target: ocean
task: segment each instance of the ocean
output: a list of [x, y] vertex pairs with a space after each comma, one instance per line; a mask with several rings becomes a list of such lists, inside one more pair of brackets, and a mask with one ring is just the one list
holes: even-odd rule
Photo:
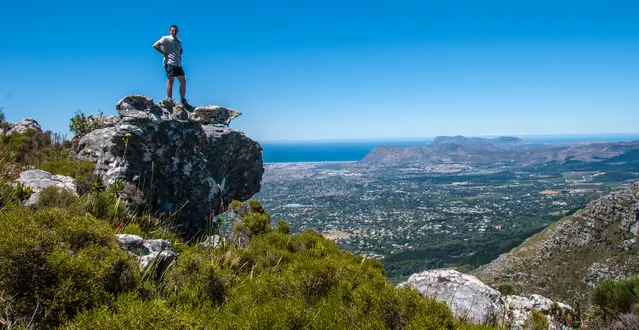
[[[381, 145], [392, 146], [423, 146], [431, 143], [434, 138], [425, 138], [421, 139], [391, 140], [366, 141], [294, 142], [267, 142], [261, 143], [263, 150], [263, 163], [312, 162], [333, 162], [358, 161], [362, 159], [365, 155], [376, 147]], [[631, 141], [639, 139], [639, 133], [634, 134], [597, 134], [530, 136], [518, 136], [529, 142], [547, 143], [568, 142], [601, 141], [615, 142], [624, 141]], [[486, 138], [492, 138], [492, 136], [486, 136]]]

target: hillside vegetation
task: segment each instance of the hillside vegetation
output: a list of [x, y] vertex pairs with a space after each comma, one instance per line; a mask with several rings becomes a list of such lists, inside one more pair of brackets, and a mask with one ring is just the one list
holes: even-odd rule
[[[122, 204], [121, 195], [124, 187], [121, 181], [106, 187], [101, 178], [94, 175], [94, 164], [74, 160], [73, 141], [65, 141], [49, 132], [29, 131], [23, 134], [0, 135], [0, 307], [0, 328], [7, 329], [343, 329], [496, 329], [496, 324], [477, 325], [455, 318], [445, 303], [423, 297], [408, 287], [397, 288], [388, 281], [385, 269], [379, 261], [362, 257], [341, 249], [313, 229], [291, 234], [289, 226], [283, 219], [275, 222], [261, 204], [253, 199], [243, 203], [235, 200], [229, 207], [238, 217], [234, 223], [212, 222], [208, 234], [187, 240], [177, 235], [175, 219], [156, 216], [148, 211], [128, 210]], [[620, 280], [603, 280], [590, 293], [593, 306], [584, 316], [583, 324], [608, 329], [638, 326], [639, 281], [635, 278]], [[178, 256], [164, 272], [158, 274], [155, 267], [141, 270], [137, 257], [121, 248], [116, 234], [135, 234], [147, 239], [163, 239], [169, 241]], [[47, 188], [39, 193], [37, 202], [31, 206], [23, 205], [33, 192], [29, 188], [14, 183], [21, 171], [39, 169], [76, 178], [77, 194], [56, 188]], [[230, 232], [220, 227], [232, 226], [231, 234], [223, 235], [220, 245], [208, 247], [199, 243], [212, 234]], [[534, 314], [530, 322], [532, 329], [542, 329], [548, 326], [543, 316]], [[555, 226], [526, 244], [543, 239]], [[563, 279], [549, 277], [546, 281], [562, 283]], [[509, 287], [518, 291], [523, 288], [516, 284]]]
[[[471, 325], [454, 318], [445, 304], [423, 298], [414, 290], [394, 287], [386, 278], [382, 264], [374, 259], [367, 259], [339, 249], [335, 244], [312, 230], [289, 235], [287, 224], [282, 220], [274, 227], [268, 213], [256, 200], [244, 203], [232, 235], [216, 248], [200, 247], [198, 240], [184, 241], [174, 233], [172, 219], [157, 218], [150, 214], [131, 215], [122, 210], [119, 199], [120, 185], [104, 186], [99, 178], [92, 176], [92, 164], [74, 161], [70, 142], [52, 139], [51, 134], [32, 131], [22, 135], [13, 134], [0, 139], [0, 224], [0, 325], [5, 328], [70, 329], [254, 329], [315, 329], [338, 328], [381, 329], [490, 329], [487, 325]], [[147, 238], [161, 238], [169, 241], [179, 257], [159, 278], [152, 271], [142, 272], [136, 258], [120, 248], [115, 233], [137, 234]], [[21, 204], [31, 194], [30, 189], [10, 184], [23, 169], [43, 168], [55, 174], [69, 175], [78, 180], [80, 195], [50, 187], [40, 193], [38, 203], [30, 208]]]

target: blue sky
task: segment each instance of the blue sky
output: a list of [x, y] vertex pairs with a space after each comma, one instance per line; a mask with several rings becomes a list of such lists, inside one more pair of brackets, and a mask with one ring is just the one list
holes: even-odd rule
[[[158, 101], [164, 98], [165, 79], [161, 55], [151, 48], [153, 43], [168, 32], [169, 25], [177, 23], [184, 46], [183, 62], [188, 82], [187, 98], [194, 105], [215, 104], [238, 109], [244, 113], [230, 125], [259, 141], [412, 138], [442, 135], [516, 135], [578, 133], [633, 133], [639, 131], [639, 5], [638, 1], [331, 1], [104, 1], [4, 1], [0, 15], [4, 33], [0, 45], [0, 102], [10, 122], [32, 116], [46, 129], [67, 133], [69, 120], [79, 108], [89, 115], [100, 110], [114, 115], [116, 101], [129, 94], [144, 94]], [[179, 100], [177, 81], [173, 97]]]

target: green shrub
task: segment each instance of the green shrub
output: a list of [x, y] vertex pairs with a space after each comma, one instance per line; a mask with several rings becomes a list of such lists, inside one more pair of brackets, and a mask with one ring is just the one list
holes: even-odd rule
[[270, 223], [270, 219], [268, 214], [250, 212], [243, 217], [241, 222], [236, 223], [234, 228], [234, 232], [238, 234], [247, 236], [249, 238], [256, 237], [254, 236], [265, 234], [272, 231], [272, 227]]
[[121, 295], [112, 307], [103, 306], [95, 309], [82, 312], [71, 322], [64, 328], [74, 329], [113, 330], [119, 329], [123, 330], [136, 329], [142, 330], [151, 329], [204, 329], [203, 325], [198, 322], [198, 315], [191, 314], [189, 310], [186, 310], [172, 306], [167, 302], [160, 298], [155, 298], [142, 300], [136, 295], [130, 293]]
[[148, 236], [141, 228], [138, 223], [129, 223], [123, 227], [119, 232], [118, 230], [118, 234], [130, 234], [140, 236], [144, 238], [148, 238]]
[[605, 313], [612, 315], [616, 315], [633, 311], [636, 304], [639, 303], [639, 275], [618, 280], [607, 278], [597, 283], [596, 287], [591, 290], [590, 297], [593, 304], [600, 307]]
[[35, 323], [45, 328], [57, 325], [71, 318], [81, 310], [96, 307], [108, 302], [117, 294], [134, 289], [140, 275], [136, 261], [121, 249], [109, 226], [105, 223], [86, 216], [80, 217], [70, 215], [63, 210], [53, 209], [31, 212], [19, 206], [0, 213], [0, 223], [4, 224], [0, 235], [0, 292], [13, 299], [10, 313], [12, 318], [26, 325], [32, 317]]
[[175, 266], [173, 270], [166, 275], [166, 283], [164, 287], [167, 299], [178, 306], [185, 306], [189, 308], [198, 308], [215, 306], [220, 304], [225, 300], [227, 293], [230, 280], [231, 277], [226, 275], [220, 268], [199, 249], [195, 248], [184, 251], [180, 256], [180, 260]]
[[38, 166], [38, 168], [55, 175], [62, 175], [71, 177], [75, 179], [78, 193], [83, 194], [87, 193], [89, 189], [88, 188], [93, 179], [93, 175], [95, 168], [95, 164], [92, 162], [79, 161], [72, 158], [72, 154], [67, 157], [63, 158], [62, 157], [50, 158], [43, 157], [42, 160]]
[[531, 314], [527, 321], [526, 322], [526, 329], [535, 330], [546, 330], [550, 327], [549, 326], [548, 322], [544, 314], [536, 310], [532, 310]]
[[242, 202], [241, 202], [237, 200], [233, 200], [229, 205], [228, 208], [228, 210], [238, 213], [241, 206], [242, 206]]
[[457, 270], [459, 272], [468, 274], [471, 273], [474, 268], [470, 265], [469, 264], [466, 264], [459, 266], [454, 269]]
[[38, 195], [38, 199], [35, 206], [39, 209], [54, 208], [65, 208], [73, 214], [82, 215], [83, 213], [79, 198], [68, 190], [53, 186], [42, 189]]
[[78, 139], [94, 130], [98, 129], [104, 126], [98, 118], [104, 114], [100, 111], [97, 115], [91, 115], [87, 117], [85, 115], [81, 110], [77, 110], [75, 116], [71, 118], [69, 126], [70, 131], [74, 133], [76, 138]]
[[498, 291], [504, 296], [512, 295], [515, 294], [515, 291], [512, 285], [505, 283], [507, 284], [502, 284], [498, 287]]
[[289, 224], [285, 221], [283, 220], [279, 220], [277, 226], [277, 231], [284, 234], [289, 234], [290, 232], [290, 228]]
[[37, 131], [33, 129], [29, 129], [27, 132], [19, 134], [15, 133], [8, 136], [4, 136], [0, 141], [1, 144], [4, 144], [9, 151], [14, 157], [13, 161], [22, 165], [30, 165], [35, 166], [38, 160], [38, 158], [36, 154], [38, 150], [42, 150], [51, 147], [54, 143], [52, 140], [52, 133], [48, 131], [46, 132]]
[[263, 214], [265, 213], [265, 210], [261, 203], [257, 200], [252, 199], [248, 201], [249, 208], [249, 212], [253, 212]]
[[141, 329], [152, 328], [175, 329], [272, 329], [318, 329], [337, 328], [374, 329], [487, 329], [491, 327], [473, 325], [455, 319], [445, 304], [421, 297], [417, 291], [409, 288], [396, 288], [386, 279], [382, 264], [378, 261], [353, 255], [338, 248], [336, 244], [311, 229], [291, 236], [278, 232], [268, 232], [255, 235], [244, 249], [236, 245], [226, 245], [213, 249], [205, 249], [194, 246], [184, 246], [176, 262], [160, 280], [145, 280], [138, 282], [137, 289], [119, 294], [113, 303], [97, 305], [83, 311], [63, 326], [73, 329]]
[[[9, 179], [15, 179], [16, 175], [16, 168], [24, 167], [41, 169], [56, 175], [63, 175], [73, 177], [76, 181], [79, 193], [84, 193], [89, 189], [84, 189], [92, 179], [93, 173], [95, 169], [95, 164], [91, 162], [79, 161], [74, 159], [75, 153], [64, 142], [60, 136], [49, 132], [37, 132], [34, 129], [22, 134], [14, 134], [0, 138], [0, 175]], [[10, 167], [5, 165], [10, 163]]]
[[3, 140], [0, 140], [0, 181], [10, 181], [18, 177], [16, 174], [19, 170], [19, 165], [15, 163], [16, 156], [15, 153], [10, 150], [6, 144], [1, 142]]
[[84, 196], [83, 200], [85, 205], [86, 211], [90, 213], [97, 218], [113, 221], [119, 218], [119, 216], [123, 210], [122, 209], [120, 203], [113, 192], [106, 190], [95, 191]]

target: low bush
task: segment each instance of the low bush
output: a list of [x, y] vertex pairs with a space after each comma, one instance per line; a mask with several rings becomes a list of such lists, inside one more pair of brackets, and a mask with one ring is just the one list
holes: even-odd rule
[[79, 198], [69, 190], [63, 189], [54, 186], [50, 186], [40, 191], [35, 207], [39, 209], [56, 208], [61, 208], [65, 209], [72, 214], [83, 215], [83, 208]]
[[94, 130], [104, 127], [103, 123], [100, 119], [103, 114], [101, 110], [97, 115], [89, 115], [88, 117], [80, 110], [75, 112], [75, 116], [71, 118], [69, 126], [70, 131], [74, 133], [76, 139], [78, 139]]
[[104, 306], [88, 311], [83, 312], [70, 323], [64, 327], [68, 329], [118, 330], [125, 330], [168, 329], [204, 329], [205, 327], [200, 323], [198, 315], [191, 315], [189, 310], [180, 309], [171, 305], [166, 301], [158, 297], [150, 299], [141, 299], [136, 294], [128, 293], [119, 296], [116, 302], [110, 307]]
[[536, 310], [533, 310], [530, 316], [526, 322], [526, 329], [535, 330], [546, 330], [550, 327], [549, 326], [548, 322], [544, 314]]
[[[301, 329], [353, 328], [361, 329], [489, 329], [489, 326], [472, 325], [455, 319], [445, 304], [424, 298], [416, 291], [409, 288], [396, 288], [386, 279], [382, 264], [378, 260], [364, 258], [339, 249], [334, 243], [313, 230], [307, 230], [293, 235], [288, 235], [278, 231], [256, 231], [245, 247], [235, 244], [227, 244], [214, 248], [200, 248], [196, 245], [183, 246], [176, 263], [167, 271], [162, 279], [142, 281], [135, 292], [122, 294], [110, 308], [104, 306], [85, 311], [65, 325], [69, 328], [116, 329], [139, 329], [151, 327], [169, 329]], [[256, 215], [267, 215], [254, 206], [245, 216], [246, 220]], [[141, 230], [141, 226], [137, 225], [131, 229]]]
[[233, 230], [236, 234], [245, 236], [249, 238], [249, 239], [258, 235], [264, 234], [269, 232], [272, 230], [272, 226], [270, 223], [270, 219], [268, 214], [260, 213], [250, 212], [243, 217], [241, 222], [236, 223]]
[[623, 313], [633, 312], [639, 302], [639, 276], [635, 276], [619, 280], [607, 278], [597, 283], [596, 287], [591, 290], [590, 295], [592, 303], [600, 308], [606, 313], [612, 315], [617, 315]]
[[277, 231], [284, 234], [289, 234], [290, 232], [290, 228], [289, 224], [285, 221], [283, 220], [279, 220], [277, 226]]
[[132, 290], [138, 281], [139, 273], [137, 264], [126, 252], [122, 251], [110, 228], [106, 223], [87, 216], [73, 216], [60, 209], [49, 209], [32, 212], [21, 207], [15, 207], [0, 213], [0, 221], [3, 225], [3, 229], [0, 233], [0, 292], [11, 299], [9, 314], [11, 318], [25, 325], [30, 322], [44, 328], [53, 327], [71, 319], [80, 311], [100, 306], [111, 300], [118, 294]]
[[506, 296], [515, 294], [515, 292], [514, 287], [510, 284], [506, 284], [508, 283], [499, 285], [498, 290], [503, 296]]

